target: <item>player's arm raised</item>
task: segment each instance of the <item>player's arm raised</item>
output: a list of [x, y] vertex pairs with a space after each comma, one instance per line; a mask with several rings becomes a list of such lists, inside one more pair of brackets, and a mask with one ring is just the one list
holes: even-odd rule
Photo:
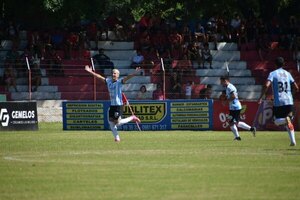
[[105, 77], [102, 76], [102, 75], [95, 73], [92, 69], [92, 68], [87, 65], [85, 66], [85, 70], [94, 76], [99, 79], [103, 82], [105, 82]]
[[128, 80], [137, 75], [139, 71], [140, 73], [141, 69], [140, 67], [137, 67], [135, 71], [135, 73], [129, 75], [123, 78], [123, 83], [124, 83]]

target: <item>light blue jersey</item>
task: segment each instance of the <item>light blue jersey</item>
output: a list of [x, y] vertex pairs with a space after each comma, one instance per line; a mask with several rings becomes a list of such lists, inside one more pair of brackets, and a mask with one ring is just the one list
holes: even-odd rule
[[123, 83], [122, 82], [123, 78], [121, 78], [114, 82], [111, 78], [106, 78], [106, 82], [110, 97], [111, 105], [114, 106], [123, 105], [122, 98], [122, 87]]
[[273, 71], [269, 74], [268, 79], [268, 80], [272, 82], [273, 93], [274, 97], [274, 106], [280, 106], [289, 105], [293, 105], [293, 97], [291, 91], [291, 83], [294, 83], [294, 80], [290, 73], [285, 70], [281, 68], [278, 69]]
[[242, 108], [241, 104], [238, 98], [238, 95], [237, 90], [235, 86], [233, 84], [229, 83], [226, 88], [226, 95], [227, 99], [230, 99], [232, 94], [233, 93], [235, 97], [235, 99], [231, 100], [229, 103], [229, 110], [241, 110]]

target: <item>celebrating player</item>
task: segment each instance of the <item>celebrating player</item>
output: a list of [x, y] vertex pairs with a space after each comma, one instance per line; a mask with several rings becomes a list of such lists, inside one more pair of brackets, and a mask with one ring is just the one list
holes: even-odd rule
[[119, 78], [120, 74], [119, 70], [115, 69], [112, 70], [112, 78], [106, 78], [92, 71], [92, 70], [89, 66], [85, 66], [85, 70], [102, 81], [104, 83], [106, 83], [109, 92], [111, 104], [109, 110], [109, 124], [115, 139], [115, 142], [120, 142], [120, 138], [117, 130], [117, 126], [119, 126], [129, 122], [132, 121], [140, 123], [140, 119], [134, 115], [131, 116], [126, 118], [122, 119], [123, 104], [122, 97], [122, 85], [128, 80], [136, 75], [140, 70], [140, 68], [136, 68], [136, 73], [127, 76], [122, 78]]
[[289, 72], [283, 69], [284, 65], [284, 60], [281, 56], [275, 59], [275, 64], [277, 69], [271, 72], [268, 77], [266, 82], [262, 90], [259, 100], [259, 105], [262, 101], [262, 98], [265, 94], [272, 83], [274, 100], [273, 104], [273, 108], [274, 122], [277, 126], [284, 125], [288, 133], [291, 141], [290, 146], [295, 146], [296, 144], [294, 129], [292, 122], [293, 116], [293, 98], [291, 90], [292, 88], [292, 83], [294, 86], [298, 93], [299, 92], [299, 88], [297, 84]]
[[244, 122], [241, 122], [240, 119], [240, 114], [242, 107], [240, 102], [238, 98], [238, 95], [236, 87], [232, 84], [230, 82], [228, 77], [221, 77], [220, 80], [221, 84], [226, 88], [226, 100], [229, 101], [229, 109], [230, 113], [229, 114], [230, 124], [230, 128], [234, 135], [234, 140], [236, 140], [240, 141], [241, 139], [240, 135], [239, 134], [237, 126], [238, 127], [247, 130], [251, 131], [254, 137], [256, 133], [256, 128], [250, 126]]

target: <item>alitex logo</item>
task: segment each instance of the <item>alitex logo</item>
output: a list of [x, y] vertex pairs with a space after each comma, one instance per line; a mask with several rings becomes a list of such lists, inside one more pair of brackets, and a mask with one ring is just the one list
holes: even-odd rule
[[9, 116], [8, 112], [6, 108], [2, 108], [0, 112], [0, 121], [2, 126], [4, 127], [8, 126], [9, 120]]

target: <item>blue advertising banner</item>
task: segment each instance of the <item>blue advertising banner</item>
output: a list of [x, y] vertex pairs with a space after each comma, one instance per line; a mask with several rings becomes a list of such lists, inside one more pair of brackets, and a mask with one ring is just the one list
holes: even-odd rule
[[[213, 104], [212, 100], [167, 100], [165, 101], [131, 101], [130, 105], [135, 115], [140, 118], [142, 122], [140, 126], [142, 130], [212, 130], [213, 108]], [[109, 127], [107, 119], [110, 102], [108, 101], [67, 101], [63, 103], [63, 130], [109, 130]], [[137, 130], [135, 123], [128, 123], [118, 128], [121, 130]], [[124, 106], [123, 111], [123, 118], [132, 115], [128, 106]]]

